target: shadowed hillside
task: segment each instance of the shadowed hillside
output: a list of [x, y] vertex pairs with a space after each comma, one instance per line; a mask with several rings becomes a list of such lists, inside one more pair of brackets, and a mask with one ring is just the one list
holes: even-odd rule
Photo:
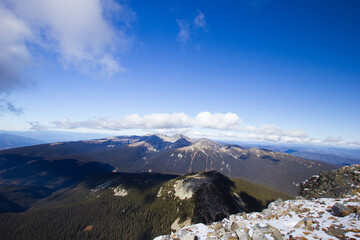
[[210, 223], [215, 220], [219, 220], [231, 214], [247, 210], [249, 199], [243, 201], [237, 193], [242, 192], [259, 203], [268, 202], [280, 197], [287, 199], [291, 197], [260, 185], [253, 184], [242, 180], [236, 179], [231, 180], [220, 174], [213, 171], [194, 173], [183, 176], [143, 173], [139, 174], [125, 173], [106, 173], [88, 177], [79, 183], [71, 187], [57, 191], [50, 196], [37, 202], [31, 210], [23, 213], [0, 214], [0, 232], [4, 239], [137, 239], [151, 239], [158, 235], [169, 233], [171, 229], [175, 230], [182, 226], [198, 222]]

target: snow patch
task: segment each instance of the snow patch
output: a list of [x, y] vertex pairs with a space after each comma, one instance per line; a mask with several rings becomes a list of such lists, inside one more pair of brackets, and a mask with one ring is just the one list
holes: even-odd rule
[[117, 196], [124, 197], [128, 195], [128, 191], [127, 193], [126, 189], [125, 189], [120, 186], [118, 186], [114, 188], [114, 196]]
[[[279, 230], [285, 240], [291, 237], [297, 239], [306, 236], [306, 239], [335, 239], [335, 237], [328, 235], [327, 231], [334, 226], [340, 226], [344, 231], [345, 239], [358, 239], [358, 232], [360, 228], [360, 213], [352, 213], [343, 217], [334, 216], [331, 212], [331, 207], [336, 203], [340, 203], [355, 208], [359, 207], [360, 199], [360, 194], [355, 195], [342, 198], [324, 198], [308, 200], [301, 198], [285, 201], [277, 200], [270, 204], [267, 209], [262, 212], [255, 212], [246, 214], [242, 213], [232, 215], [219, 222], [207, 226], [203, 224], [198, 224], [185, 227], [170, 235], [157, 237], [155, 240], [180, 239], [185, 236], [189, 235], [196, 236], [200, 240], [206, 240], [210, 233], [214, 232], [214, 227], [220, 223], [222, 229], [229, 229], [234, 222], [238, 224], [241, 231], [247, 229], [250, 238], [255, 236], [254, 228], [259, 227], [265, 227], [269, 225]], [[311, 219], [312, 225], [308, 225], [310, 229], [305, 229], [304, 225], [299, 227], [294, 226], [305, 219]], [[266, 239], [275, 239], [272, 235], [265, 234]], [[224, 238], [214, 236], [212, 239], [222, 239]]]
[[190, 187], [190, 183], [185, 182], [182, 180], [178, 180], [174, 185], [175, 192], [175, 196], [180, 198], [182, 200], [190, 198], [192, 198], [194, 191], [195, 190]]
[[95, 192], [106, 189], [108, 187], [111, 185], [112, 181], [110, 181], [110, 180], [106, 182], [95, 187], [96, 188], [91, 189], [91, 192], [95, 193]]

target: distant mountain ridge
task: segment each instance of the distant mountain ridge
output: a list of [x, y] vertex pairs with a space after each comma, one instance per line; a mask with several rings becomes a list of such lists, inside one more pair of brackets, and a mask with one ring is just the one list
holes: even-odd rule
[[[47, 144], [0, 151], [0, 158], [16, 157], [33, 159], [37, 158], [48, 161], [72, 159], [80, 163], [95, 162], [112, 166], [116, 171], [125, 172], [150, 172], [182, 174], [198, 171], [215, 170], [227, 176], [244, 178], [250, 181], [263, 184], [289, 194], [296, 195], [298, 190], [298, 184], [313, 175], [318, 174], [322, 171], [335, 169], [339, 166], [296, 157], [286, 153], [275, 152], [265, 149], [251, 148], [247, 149], [237, 145], [224, 144], [205, 139], [194, 140], [182, 135], [167, 136], [163, 135], [147, 135], [145, 136], [122, 136], [93, 140]], [[6, 171], [0, 174], [0, 182], [6, 177]]]
[[9, 134], [4, 134], [0, 133], [0, 150], [8, 149], [13, 148], [28, 146], [40, 144], [42, 144], [45, 142], [36, 139], [25, 137]]

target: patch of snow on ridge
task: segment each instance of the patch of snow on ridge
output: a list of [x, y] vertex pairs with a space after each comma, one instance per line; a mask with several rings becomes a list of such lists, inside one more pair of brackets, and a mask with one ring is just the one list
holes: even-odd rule
[[192, 198], [194, 191], [195, 190], [190, 187], [190, 183], [185, 182], [182, 180], [178, 180], [174, 185], [175, 192], [175, 196], [180, 198], [182, 200], [190, 198]]
[[120, 186], [118, 186], [114, 188], [114, 196], [117, 196], [124, 197], [128, 195], [128, 191], [127, 193], [126, 189], [125, 189]]
[[[162, 134], [155, 134], [155, 136], [159, 137], [161, 139], [166, 142], [174, 143], [179, 140], [179, 139], [183, 137], [183, 138], [187, 138], [186, 137], [180, 134], [172, 135], [170, 136]], [[153, 135], [151, 134], [149, 135], [147, 136], [149, 136]]]
[[196, 189], [207, 181], [207, 179], [199, 174], [194, 174], [196, 175], [188, 176], [184, 179], [176, 181], [174, 185], [175, 195], [175, 196], [180, 198], [182, 200], [192, 198], [193, 195], [196, 190]]
[[111, 182], [110, 180], [106, 182], [95, 187], [96, 188], [91, 189], [91, 192], [95, 193], [96, 192], [100, 190], [104, 190], [105, 189], [111, 185], [112, 181]]
[[[198, 224], [185, 227], [170, 235], [157, 237], [155, 240], [166, 240], [183, 239], [192, 236], [197, 238], [190, 238], [202, 240], [210, 239], [214, 240], [227, 239], [231, 236], [242, 239], [250, 239], [250, 237], [258, 239], [259, 232], [264, 231], [264, 237], [270, 237], [267, 239], [273, 239], [273, 235], [269, 231], [278, 231], [282, 238], [275, 239], [306, 239], [334, 239], [338, 239], [332, 234], [337, 234], [342, 233], [345, 237], [337, 237], [341, 239], [359, 239], [360, 219], [360, 195], [358, 192], [356, 195], [343, 198], [323, 198], [308, 200], [301, 198], [286, 201], [278, 200], [271, 203], [268, 207], [261, 212], [243, 213], [232, 215], [219, 222], [216, 222], [210, 225]], [[350, 209], [353, 209], [349, 215], [341, 217], [334, 215], [331, 210], [335, 203], [344, 205]], [[245, 238], [246, 234], [249, 238]]]

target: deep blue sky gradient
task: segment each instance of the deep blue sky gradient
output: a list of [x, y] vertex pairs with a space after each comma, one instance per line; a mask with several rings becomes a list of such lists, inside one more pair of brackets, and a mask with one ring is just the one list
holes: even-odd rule
[[[328, 136], [340, 136], [350, 141], [360, 140], [360, 1], [275, 0], [253, 1], [217, 1], [213, 0], [201, 1], [147, 1], [133, 0], [127, 2], [137, 16], [131, 30], [135, 39], [132, 48], [117, 56], [128, 71], [119, 74], [109, 81], [103, 81], [81, 73], [74, 66], [64, 69], [52, 55], [44, 55], [45, 61], [44, 66], [29, 73], [38, 86], [35, 90], [14, 93], [12, 99], [26, 110], [22, 117], [9, 116], [1, 120], [25, 125], [26, 121], [51, 121], [65, 117], [76, 119], [85, 119], [93, 117], [119, 117], [136, 112], [141, 115], [162, 112], [184, 112], [192, 117], [201, 111], [218, 112], [232, 112], [238, 114], [245, 124], [260, 126], [264, 124], [275, 124], [285, 129], [299, 128], [304, 130], [311, 136], [322, 139]], [[190, 40], [184, 44], [176, 40], [179, 30], [177, 20], [185, 20], [191, 24], [200, 11], [205, 15], [206, 29], [191, 29]]]

